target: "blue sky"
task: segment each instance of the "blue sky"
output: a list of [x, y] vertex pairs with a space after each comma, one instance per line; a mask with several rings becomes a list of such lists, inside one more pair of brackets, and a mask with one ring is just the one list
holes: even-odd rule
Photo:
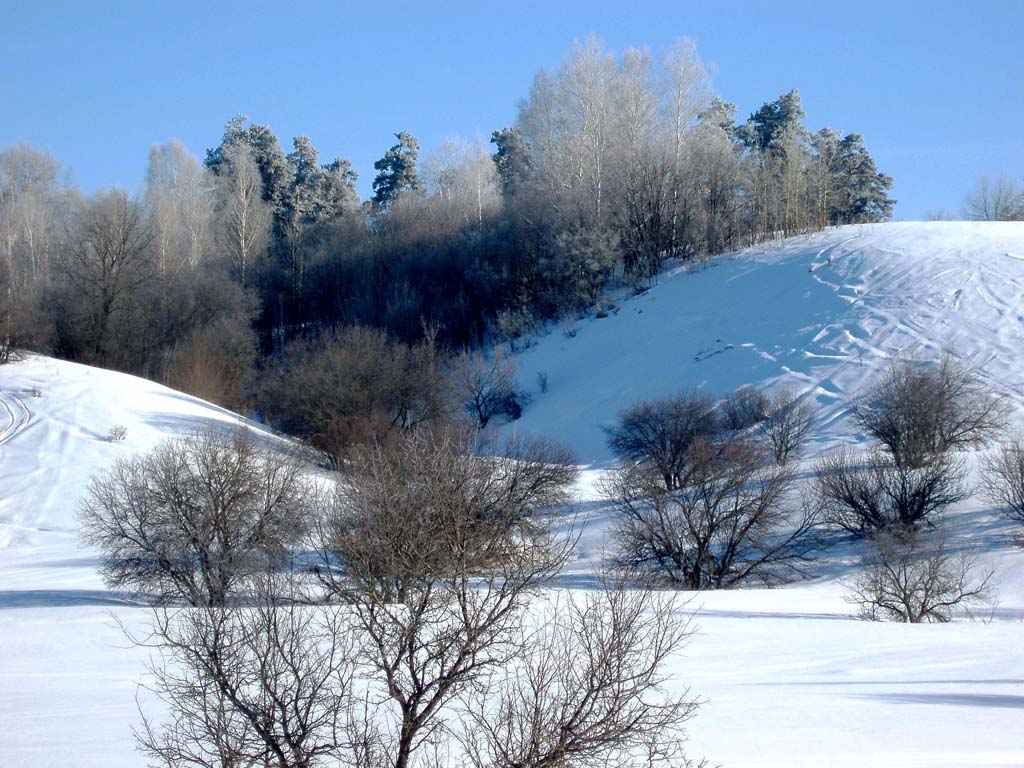
[[792, 87], [800, 88], [810, 128], [830, 127], [863, 134], [881, 169], [895, 178], [896, 218], [918, 219], [927, 208], [957, 208], [977, 174], [1002, 170], [1024, 178], [1024, 0], [997, 2], [824, 2], [677, 0], [673, 2], [492, 2], [483, 3], [293, 2], [285, 4], [194, 2], [0, 2], [0, 49], [6, 72], [0, 80], [0, 148], [20, 140], [48, 150], [73, 169], [74, 180], [89, 192], [104, 185], [138, 188], [150, 144], [175, 137], [200, 156], [218, 141], [225, 122], [239, 111], [272, 126], [287, 150], [294, 134], [309, 134], [325, 161], [338, 154], [351, 160], [360, 174], [360, 192], [368, 195], [375, 161], [393, 142], [392, 133], [408, 128], [426, 149], [451, 136], [482, 137], [512, 121], [537, 69], [555, 66], [569, 51], [573, 41], [595, 33], [612, 50], [644, 45], [658, 51], [680, 36], [694, 37], [704, 61], [715, 68], [715, 88], [745, 116]]

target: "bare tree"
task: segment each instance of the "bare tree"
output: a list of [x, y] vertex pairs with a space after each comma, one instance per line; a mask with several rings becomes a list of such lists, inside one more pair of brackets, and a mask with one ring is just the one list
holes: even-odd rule
[[195, 268], [209, 256], [212, 249], [213, 180], [207, 172], [178, 140], [151, 147], [144, 188], [146, 202], [153, 231], [157, 270], [163, 278], [171, 277], [183, 270]]
[[59, 228], [64, 221], [70, 188], [65, 173], [56, 159], [27, 145], [19, 144], [0, 152], [0, 269], [5, 261], [14, 286], [20, 291], [45, 284], [49, 277], [51, 263], [58, 240]]
[[653, 468], [657, 471], [665, 489], [671, 490], [680, 486], [688, 469], [688, 453], [696, 439], [714, 434], [718, 429], [714, 399], [693, 389], [661, 399], [640, 402], [620, 412], [617, 425], [607, 430], [611, 450], [621, 459]]
[[848, 450], [840, 450], [822, 458], [816, 465], [817, 489], [824, 520], [855, 535], [864, 535], [879, 531], [912, 527], [928, 520], [937, 512], [967, 497], [969, 493], [963, 483], [965, 473], [963, 461], [944, 454], [933, 455], [927, 461], [911, 466], [901, 466], [879, 450], [871, 454], [862, 462]]
[[469, 710], [473, 726], [459, 739], [473, 768], [549, 768], [555, 766], [584, 766], [646, 764], [690, 765], [682, 753], [682, 724], [693, 715], [699, 704], [684, 691], [668, 691], [665, 663], [691, 635], [688, 622], [678, 620], [678, 603], [650, 590], [628, 590], [620, 583], [608, 583], [599, 591], [555, 602], [539, 619], [524, 647], [527, 651], [490, 679], [485, 693], [472, 698]]
[[969, 219], [980, 221], [1015, 221], [1024, 220], [1024, 189], [1004, 173], [1000, 173], [995, 179], [983, 174], [969, 193], [964, 204], [964, 214]]
[[715, 439], [698, 438], [682, 456], [670, 488], [656, 468], [637, 463], [614, 472], [603, 490], [618, 515], [612, 535], [619, 565], [685, 589], [709, 589], [729, 587], [754, 578], [772, 582], [800, 565], [814, 545], [810, 535], [817, 521], [812, 509], [800, 513], [787, 499], [794, 479], [790, 468], [772, 462], [766, 450], [757, 441], [731, 436]]
[[1024, 523], [1024, 440], [1019, 436], [1002, 444], [995, 453], [986, 457], [983, 462], [983, 490], [989, 501], [1002, 507], [1008, 517], [1019, 523]]
[[288, 456], [259, 446], [251, 432], [239, 431], [226, 434], [209, 431], [163, 444], [149, 454], [118, 462], [109, 472], [92, 480], [80, 514], [85, 541], [100, 548], [103, 555], [102, 573], [108, 586], [146, 593], [161, 602], [182, 598], [193, 606], [221, 606], [246, 575], [274, 566], [288, 555], [288, 547], [306, 533], [316, 489], [307, 482], [300, 464]]
[[305, 438], [336, 462], [341, 462], [354, 445], [364, 442], [383, 442], [408, 429], [431, 424], [443, 419], [449, 409], [442, 380], [440, 353], [432, 333], [415, 346], [392, 341], [380, 330], [355, 326], [329, 333], [316, 340], [297, 340], [289, 345], [262, 378], [257, 394], [259, 406], [276, 427]]
[[456, 139], [447, 141], [424, 158], [422, 174], [427, 190], [435, 201], [438, 215], [446, 221], [449, 233], [469, 224], [483, 225], [484, 217], [496, 210], [500, 204], [500, 181], [495, 163], [483, 142], [471, 143]]
[[259, 170], [248, 146], [241, 145], [228, 154], [230, 170], [218, 177], [217, 195], [218, 199], [218, 233], [222, 244], [229, 256], [234, 271], [243, 287], [251, 281], [250, 273], [253, 266], [264, 254], [270, 233], [272, 216], [270, 208], [263, 199], [263, 185]]
[[520, 650], [517, 640], [524, 610], [535, 591], [550, 582], [567, 558], [571, 541], [555, 540], [545, 508], [565, 501], [575, 469], [563, 463], [566, 454], [543, 443], [514, 444], [504, 458], [481, 459], [473, 450], [475, 438], [443, 433], [410, 435], [392, 451], [381, 448], [363, 450], [354, 457], [334, 514], [322, 532], [325, 562], [320, 575], [330, 592], [353, 610], [365, 639], [360, 660], [384, 686], [375, 707], [397, 720], [393, 734], [381, 734], [380, 750], [394, 768], [407, 768], [418, 749], [438, 736], [444, 727], [443, 709], [491, 672], [508, 664]]
[[943, 535], [928, 536], [920, 532], [905, 531], [879, 534], [870, 540], [863, 561], [864, 569], [850, 584], [846, 600], [859, 608], [863, 617], [872, 620], [890, 620], [912, 623], [949, 621], [956, 610], [969, 611], [993, 601], [992, 572], [978, 575], [976, 561], [967, 554], [955, 555], [948, 550]]
[[82, 314], [80, 318], [68, 317], [69, 331], [87, 358], [103, 361], [120, 353], [114, 346], [115, 321], [125, 319], [138, 289], [154, 277], [149, 268], [149, 251], [154, 233], [141, 207], [122, 190], [100, 192], [85, 204], [67, 237], [66, 260], [66, 276], [75, 294], [73, 306]]
[[[676, 603], [647, 591], [627, 591], [622, 581], [546, 612], [533, 607], [569, 554], [574, 537], [557, 537], [551, 507], [565, 502], [576, 473], [564, 450], [542, 441], [508, 444], [503, 451], [476, 433], [420, 431], [387, 446], [364, 447], [353, 454], [339, 483], [338, 500], [317, 531], [323, 559], [316, 572], [332, 603], [309, 604], [309, 586], [295, 570], [248, 579], [248, 601], [173, 611], [157, 609], [152, 636], [142, 640], [162, 652], [152, 670], [155, 690], [171, 711], [162, 729], [144, 720], [138, 739], [149, 756], [165, 766], [263, 766], [309, 768], [325, 764], [370, 768], [452, 764], [589, 767], [618, 756], [686, 763], [680, 751], [680, 727], [698, 705], [685, 694], [667, 695], [665, 663], [690, 633]], [[513, 726], [528, 721], [537, 724], [537, 743]], [[453, 759], [450, 745], [461, 745], [463, 751]], [[507, 742], [501, 731], [513, 725]]]
[[854, 410], [855, 422], [866, 432], [878, 440], [890, 451], [898, 467], [913, 467], [928, 464], [934, 455], [952, 450], [984, 445], [1005, 428], [1008, 409], [1003, 399], [981, 380], [968, 363], [958, 361], [946, 352], [936, 363], [929, 365], [917, 359], [895, 360], [872, 384]]
[[335, 764], [352, 752], [354, 699], [355, 645], [351, 619], [341, 607], [302, 605], [289, 597], [293, 587], [280, 577], [264, 576], [254, 581], [247, 604], [232, 607], [154, 608], [150, 634], [131, 639], [158, 652], [157, 660], [149, 662], [150, 688], [166, 706], [169, 718], [159, 727], [143, 714], [142, 727], [135, 732], [141, 750], [157, 765], [173, 768], [232, 768], [251, 765], [267, 768], [309, 768]]
[[516, 360], [498, 347], [491, 358], [480, 352], [464, 351], [453, 360], [450, 373], [450, 381], [454, 397], [476, 421], [481, 428], [486, 427], [495, 417], [504, 416], [512, 420], [517, 419], [521, 413], [524, 396], [519, 390], [516, 381]]
[[770, 446], [773, 456], [778, 463], [785, 463], [799, 452], [812, 433], [815, 425], [815, 409], [810, 400], [804, 398], [791, 387], [782, 387], [771, 394], [768, 401], [767, 415], [763, 422], [764, 434]]
[[721, 425], [726, 429], [734, 431], [742, 431], [761, 423], [769, 416], [771, 405], [770, 397], [758, 388], [747, 385], [739, 388], [727, 394], [719, 403]]

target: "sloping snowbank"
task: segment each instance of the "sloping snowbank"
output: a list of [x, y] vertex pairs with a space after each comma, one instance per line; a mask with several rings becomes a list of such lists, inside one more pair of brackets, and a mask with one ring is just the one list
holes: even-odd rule
[[[580, 463], [606, 465], [611, 459], [602, 428], [612, 423], [618, 411], [639, 399], [665, 395], [692, 385], [716, 394], [745, 384], [791, 382], [817, 401], [821, 414], [817, 451], [829, 442], [857, 439], [845, 418], [850, 400], [889, 357], [906, 352], [934, 356], [943, 348], [976, 361], [983, 375], [1013, 398], [1019, 420], [1024, 414], [1024, 223], [940, 222], [850, 226], [719, 257], [700, 270], [681, 269], [665, 277], [647, 293], [624, 300], [615, 315], [580, 322], [572, 339], [555, 330], [518, 356], [520, 385], [533, 396], [523, 416], [507, 429], [557, 436], [572, 446]], [[540, 393], [536, 375], [547, 374], [548, 392]]]

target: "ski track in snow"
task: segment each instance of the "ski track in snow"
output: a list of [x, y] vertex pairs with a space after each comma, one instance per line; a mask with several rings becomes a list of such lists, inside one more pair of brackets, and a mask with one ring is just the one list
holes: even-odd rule
[[20, 396], [12, 392], [0, 391], [0, 406], [1, 410], [0, 417], [3, 421], [0, 424], [0, 446], [17, 436], [22, 431], [28, 426], [32, 418], [32, 413]]
[[[612, 423], [618, 411], [641, 398], [659, 397], [687, 386], [697, 386], [715, 395], [746, 383], [793, 383], [818, 403], [821, 419], [817, 445], [857, 440], [846, 418], [849, 402], [893, 356], [935, 357], [944, 349], [979, 366], [980, 374], [1009, 395], [1018, 414], [1024, 417], [1024, 367], [1016, 359], [1024, 349], [1024, 262], [1004, 255], [1024, 245], [1024, 224], [911, 223], [855, 226], [786, 240], [774, 248], [761, 246], [712, 260], [710, 267], [697, 271], [677, 270], [641, 296], [623, 298], [618, 314], [579, 322], [575, 339], [552, 332], [518, 355], [520, 386], [533, 397], [522, 418], [505, 429], [560, 437], [574, 449], [580, 462], [600, 467], [612, 463], [602, 428]], [[540, 393], [535, 382], [538, 372], [547, 373], [548, 392]]]

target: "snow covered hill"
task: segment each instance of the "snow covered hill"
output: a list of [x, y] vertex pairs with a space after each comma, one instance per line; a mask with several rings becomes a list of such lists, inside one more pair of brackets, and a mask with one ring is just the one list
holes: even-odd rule
[[[617, 411], [639, 399], [665, 395], [693, 385], [715, 394], [749, 383], [791, 382], [817, 401], [822, 417], [818, 443], [855, 439], [845, 419], [849, 400], [890, 356], [912, 352], [934, 357], [943, 348], [976, 361], [984, 376], [1012, 396], [1021, 419], [1024, 415], [1024, 223], [939, 222], [848, 226], [712, 259], [703, 267], [676, 270], [644, 294], [624, 299], [609, 317], [580, 322], [572, 339], [557, 330], [539, 340], [536, 346], [518, 355], [520, 385], [532, 395], [532, 402], [511, 429], [560, 437], [571, 445], [581, 463], [603, 465], [611, 460], [602, 427], [614, 421]], [[542, 394], [536, 381], [539, 372], [547, 375], [548, 392]]]
[[[1024, 224], [939, 223], [847, 227], [714, 259], [704, 269], [672, 273], [643, 295], [624, 299], [609, 317], [581, 322], [571, 339], [557, 329], [519, 356], [521, 382], [534, 396], [522, 419], [505, 429], [547, 434], [568, 441], [587, 470], [579, 486], [580, 501], [594, 516], [582, 542], [584, 552], [565, 585], [585, 585], [590, 559], [600, 553], [603, 512], [595, 481], [611, 460], [601, 429], [631, 402], [696, 385], [715, 393], [747, 383], [793, 382], [817, 402], [823, 417], [808, 459], [835, 442], [858, 440], [846, 418], [849, 399], [890, 356], [907, 350], [933, 354], [943, 347], [976, 360], [985, 376], [1014, 400], [1017, 425], [1024, 422]], [[674, 680], [705, 701], [690, 727], [690, 754], [724, 766], [1024, 766], [1024, 643], [1024, 554], [1010, 543], [1010, 528], [986, 502], [973, 497], [951, 513], [958, 541], [996, 569], [1001, 601], [988, 621], [905, 626], [859, 621], [844, 600], [842, 579], [854, 566], [856, 552], [848, 547], [830, 551], [810, 580], [782, 588], [700, 593], [691, 600], [699, 630], [672, 669]], [[146, 653], [127, 646], [109, 611], [131, 627], [144, 627], [146, 612], [105, 589], [96, 572], [96, 553], [78, 546], [74, 513], [89, 477], [120, 458], [201, 426], [237, 423], [239, 416], [139, 378], [37, 357], [0, 368], [0, 733], [5, 765], [127, 767], [145, 763], [134, 750], [129, 726], [137, 722], [136, 698]], [[124, 441], [108, 440], [117, 425], [126, 428]], [[548, 392], [538, 391], [537, 373], [547, 373]]]
[[[215, 424], [230, 425], [241, 423], [239, 416], [209, 403], [137, 377], [33, 355], [24, 360], [0, 367], [0, 489], [0, 549], [34, 546], [76, 532], [75, 509], [90, 476], [109, 467], [118, 458], [149, 450], [162, 440]], [[123, 439], [110, 439], [117, 436], [117, 430], [124, 430]]]

